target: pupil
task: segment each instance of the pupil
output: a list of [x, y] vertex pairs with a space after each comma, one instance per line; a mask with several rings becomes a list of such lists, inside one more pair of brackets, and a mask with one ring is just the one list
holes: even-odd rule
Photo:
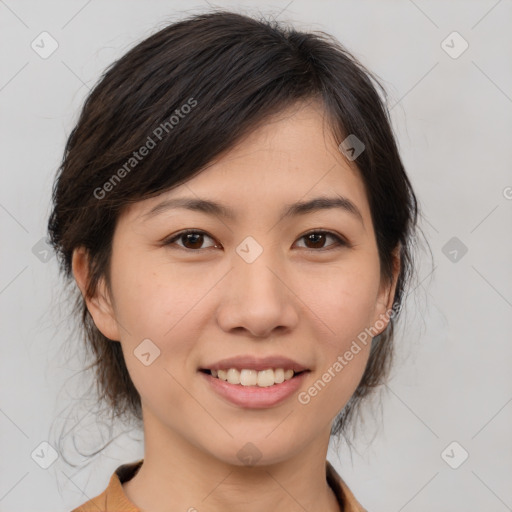
[[320, 240], [320, 246], [324, 245], [321, 242], [323, 241], [323, 237], [326, 235], [322, 234], [313, 233], [308, 236], [308, 239], [313, 242], [313, 244], [317, 244], [319, 243], [318, 240], [315, 242], [314, 238], [318, 237]]
[[196, 245], [198, 241], [197, 239], [199, 239], [200, 240], [202, 236], [201, 234], [197, 234], [189, 233], [190, 234], [186, 234], [187, 243], [192, 243], [192, 245]]

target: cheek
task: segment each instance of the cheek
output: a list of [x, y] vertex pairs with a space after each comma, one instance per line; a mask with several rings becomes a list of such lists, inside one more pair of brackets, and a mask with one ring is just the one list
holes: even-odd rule
[[372, 324], [374, 316], [379, 283], [378, 264], [369, 256], [366, 260], [360, 258], [345, 262], [335, 268], [329, 268], [315, 274], [309, 274], [307, 279], [303, 281], [302, 290], [299, 295], [304, 298], [304, 302], [317, 317], [317, 323], [327, 344], [332, 346], [339, 351], [344, 350], [344, 346]]
[[119, 323], [123, 325], [122, 334], [122, 345], [124, 357], [129, 374], [143, 402], [150, 407], [152, 411], [165, 411], [165, 404], [173, 403], [173, 407], [186, 408], [189, 397], [177, 383], [184, 381], [182, 373], [188, 356], [193, 345], [186, 342], [191, 330], [185, 332], [183, 328], [187, 326], [191, 308], [198, 299], [194, 300], [195, 293], [184, 294], [176, 275], [171, 277], [156, 265], [149, 265], [147, 258], [143, 263], [141, 258], [134, 257], [118, 265], [112, 276], [113, 285], [116, 292], [116, 313]]
[[312, 335], [321, 348], [318, 352], [319, 356], [319, 364], [316, 372], [305, 392], [299, 399], [299, 403], [306, 405], [310, 402], [317, 411], [324, 411], [333, 417], [345, 406], [357, 387], [366, 368], [371, 346], [371, 337], [364, 331], [372, 325], [379, 280], [378, 269], [370, 258], [365, 264], [355, 264], [329, 270], [328, 275], [310, 277], [303, 283], [302, 296], [314, 314], [308, 315], [311, 319], [315, 318], [315, 325]]
[[[205, 286], [190, 286], [193, 277], [182, 278], [166, 264], [133, 254], [131, 258], [118, 258], [112, 274], [112, 284], [115, 292], [116, 317], [121, 327], [122, 346], [128, 369], [137, 388], [142, 396], [147, 392], [151, 395], [155, 389], [164, 389], [169, 387], [170, 372], [183, 371], [183, 363], [193, 348], [193, 344], [188, 341], [195, 335], [191, 325], [199, 325], [197, 317], [201, 310], [198, 304], [209, 288]], [[149, 353], [148, 359], [155, 359], [150, 365], [145, 366], [138, 357], [142, 353]]]
[[163, 269], [146, 257], [118, 258], [117, 264], [112, 273], [112, 282], [115, 293], [116, 315], [120, 323], [126, 326], [127, 336], [131, 338], [150, 338], [161, 339], [164, 334], [168, 332], [183, 314], [190, 302], [188, 294], [183, 293], [178, 277], [170, 275], [169, 269]]

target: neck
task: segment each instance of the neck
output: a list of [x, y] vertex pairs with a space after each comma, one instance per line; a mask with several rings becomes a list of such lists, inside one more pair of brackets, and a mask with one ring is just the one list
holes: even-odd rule
[[122, 486], [129, 500], [141, 509], [156, 512], [168, 512], [171, 506], [173, 510], [222, 512], [242, 509], [246, 512], [259, 512], [263, 510], [278, 510], [282, 512], [326, 512], [339, 512], [340, 508], [336, 496], [326, 481], [326, 457], [330, 432], [330, 424], [325, 430], [324, 435], [311, 444], [300, 447], [292, 457], [281, 460], [266, 458], [262, 453], [254, 466], [226, 462], [191, 444], [182, 436], [163, 428], [155, 422], [146, 421], [144, 428], [145, 439], [144, 462], [136, 475]]

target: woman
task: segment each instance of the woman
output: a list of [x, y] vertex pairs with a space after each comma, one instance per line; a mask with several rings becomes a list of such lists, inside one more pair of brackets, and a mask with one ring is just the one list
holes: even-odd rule
[[145, 458], [118, 467], [104, 492], [77, 508], [74, 512], [126, 510], [247, 510], [365, 511], [326, 458], [330, 436], [342, 436], [362, 399], [386, 377], [390, 366], [394, 326], [412, 270], [411, 248], [417, 222], [417, 200], [401, 162], [385, 108], [372, 82], [373, 76], [333, 38], [321, 33], [306, 33], [221, 10], [171, 24], [137, 45], [111, 66], [89, 96], [69, 140], [55, 184], [49, 232], [65, 275], [76, 280], [83, 326], [93, 352], [99, 395], [119, 417], [131, 415], [143, 422]]

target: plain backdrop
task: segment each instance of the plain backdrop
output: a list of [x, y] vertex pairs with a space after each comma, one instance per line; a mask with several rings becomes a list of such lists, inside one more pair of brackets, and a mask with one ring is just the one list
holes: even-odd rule
[[[372, 512], [512, 510], [512, 264], [512, 30], [512, 4], [511, 0], [461, 1], [392, 0], [358, 1], [285, 1], [265, 2], [218, 2], [210, 4], [250, 14], [268, 14], [307, 30], [324, 30], [334, 35], [382, 80], [389, 94], [388, 102], [403, 159], [424, 213], [420, 224], [432, 248], [433, 263], [427, 250], [419, 253], [419, 283], [407, 299], [405, 326], [399, 331], [395, 369], [377, 407], [359, 424], [352, 453], [345, 447], [330, 447], [329, 458], [363, 505]], [[55, 260], [45, 247], [46, 227], [53, 179], [83, 100], [107, 66], [139, 41], [175, 19], [210, 8], [207, 2], [108, 0], [29, 1], [1, 0], [0, 5], [0, 109], [1, 178], [0, 197], [1, 254], [0, 276], [1, 350], [0, 452], [0, 512], [67, 512], [103, 490], [116, 466], [143, 456], [141, 434], [128, 429], [85, 467], [70, 441], [65, 446], [77, 467], [66, 465], [54, 441], [61, 433], [77, 432], [79, 450], [92, 454], [110, 434], [86, 411], [68, 416], [89, 384], [81, 379], [80, 341], [67, 317], [66, 298]], [[58, 458], [45, 470], [36, 455], [50, 457], [54, 448]]]

